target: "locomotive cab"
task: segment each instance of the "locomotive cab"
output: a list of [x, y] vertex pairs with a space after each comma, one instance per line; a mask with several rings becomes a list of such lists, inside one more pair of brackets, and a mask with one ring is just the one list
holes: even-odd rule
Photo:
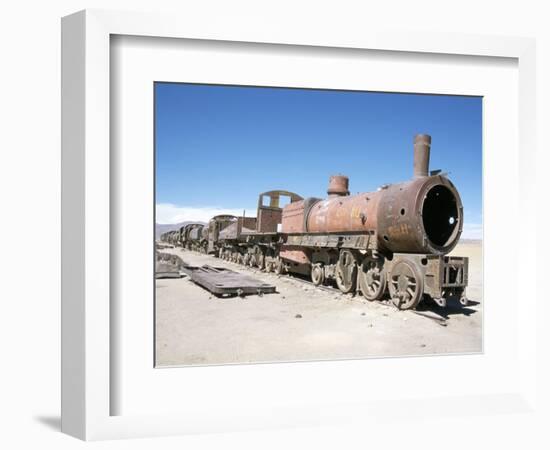
[[256, 231], [260, 233], [271, 233], [278, 232], [282, 221], [283, 207], [296, 202], [302, 200], [302, 197], [292, 192], [281, 190], [275, 190], [262, 193], [259, 195], [257, 213], [257, 220]]

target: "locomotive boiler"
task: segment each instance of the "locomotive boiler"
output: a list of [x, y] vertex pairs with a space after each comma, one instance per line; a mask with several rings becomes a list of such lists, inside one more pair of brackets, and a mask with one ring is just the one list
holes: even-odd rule
[[179, 235], [178, 244], [184, 248], [195, 251], [206, 252], [207, 236], [207, 232], [203, 223], [189, 223], [179, 228]]
[[463, 222], [463, 209], [459, 193], [450, 180], [438, 171], [429, 172], [431, 139], [430, 135], [416, 135], [414, 139], [414, 167], [412, 180], [381, 186], [377, 191], [350, 195], [348, 177], [341, 175], [330, 177], [327, 199], [309, 198], [284, 206], [282, 218], [282, 232], [285, 238], [278, 254], [285, 270], [307, 274], [317, 286], [333, 278], [342, 292], [351, 292], [358, 288], [367, 300], [380, 300], [388, 288], [392, 301], [401, 309], [414, 308], [426, 294], [443, 306], [451, 298], [458, 298], [464, 305], [468, 263], [468, 258], [446, 256], [456, 245], [461, 235]]

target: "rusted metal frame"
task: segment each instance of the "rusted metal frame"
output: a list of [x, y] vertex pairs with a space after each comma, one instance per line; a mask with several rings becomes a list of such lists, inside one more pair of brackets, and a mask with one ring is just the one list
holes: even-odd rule
[[[442, 297], [448, 297], [453, 295], [462, 295], [467, 285], [468, 257], [450, 257], [434, 255], [395, 253], [392, 260], [386, 261], [385, 266], [387, 273], [391, 273], [395, 261], [401, 259], [406, 259], [412, 262], [416, 266], [423, 278], [424, 284], [424, 293], [437, 300]], [[460, 267], [462, 274], [461, 280], [451, 284], [445, 284], [445, 274], [447, 269], [453, 266]]]
[[287, 245], [308, 247], [309, 248], [332, 248], [337, 249], [342, 248], [364, 250], [376, 250], [376, 233], [374, 231], [363, 233], [351, 233], [317, 234], [306, 233], [300, 234], [288, 234], [286, 241]]
[[304, 232], [308, 232], [308, 223], [309, 215], [315, 204], [317, 204], [322, 199], [314, 198], [308, 198], [304, 200], [303, 221], [303, 230]]
[[[302, 200], [302, 197], [295, 193], [284, 190], [274, 190], [265, 192], [259, 194], [258, 200], [256, 225], [255, 228], [257, 232], [277, 232], [278, 227], [281, 223], [283, 209], [280, 205], [280, 200], [281, 196], [289, 197], [291, 204]], [[269, 197], [269, 205], [264, 205], [263, 202], [264, 197]]]
[[276, 293], [276, 286], [261, 282], [250, 276], [221, 267], [216, 267], [205, 265], [200, 267], [185, 265], [181, 270], [188, 275], [192, 281], [216, 295], [242, 295]]

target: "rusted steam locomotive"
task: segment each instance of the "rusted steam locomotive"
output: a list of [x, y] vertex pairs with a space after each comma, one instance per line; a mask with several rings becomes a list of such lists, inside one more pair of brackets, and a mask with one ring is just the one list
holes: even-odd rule
[[169, 244], [174, 245], [179, 245], [179, 230], [172, 230], [174, 231], [169, 231], [165, 233], [164, 233], [160, 236], [160, 240]]
[[[272, 191], [260, 194], [257, 217], [218, 216], [211, 219], [202, 239], [208, 253], [214, 253], [222, 258], [279, 273], [292, 272], [310, 276], [313, 283], [319, 285], [333, 281], [343, 293], [359, 291], [368, 301], [381, 300], [387, 293], [399, 309], [414, 309], [423, 297], [430, 297], [443, 307], [449, 298], [457, 298], [464, 306], [467, 302], [465, 294], [468, 278], [468, 258], [446, 256], [458, 243], [463, 227], [463, 209], [459, 193], [449, 179], [439, 171], [429, 172], [431, 138], [427, 135], [416, 135], [414, 141], [414, 174], [410, 181], [382, 186], [377, 191], [350, 195], [348, 178], [341, 175], [330, 177], [327, 199], [305, 198], [287, 191]], [[286, 196], [290, 202], [281, 208], [279, 200]]]
[[179, 229], [178, 244], [187, 249], [201, 252], [206, 254], [207, 244], [207, 235], [204, 223], [190, 223], [185, 225]]

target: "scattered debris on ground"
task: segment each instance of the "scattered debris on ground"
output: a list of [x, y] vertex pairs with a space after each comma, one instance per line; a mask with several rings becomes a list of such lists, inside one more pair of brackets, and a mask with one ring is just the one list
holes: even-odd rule
[[275, 293], [276, 289], [274, 285], [263, 282], [255, 278], [245, 274], [233, 271], [224, 267], [216, 267], [208, 265], [196, 266], [191, 266], [184, 263], [182, 269], [190, 278], [194, 282], [215, 295], [220, 296], [237, 296], [241, 297], [254, 294], [261, 296], [270, 293]]
[[185, 276], [182, 272], [183, 265], [183, 261], [178, 255], [171, 253], [161, 252], [157, 250], [156, 253], [156, 259], [155, 276], [157, 279], [166, 278], [180, 278]]

